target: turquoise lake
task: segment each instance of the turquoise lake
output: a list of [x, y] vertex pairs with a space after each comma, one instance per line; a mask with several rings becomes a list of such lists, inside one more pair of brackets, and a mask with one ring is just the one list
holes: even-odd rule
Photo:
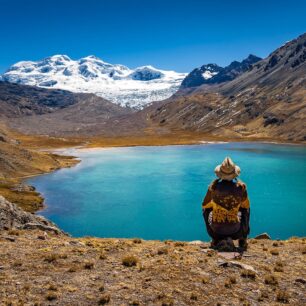
[[241, 167], [241, 178], [247, 185], [251, 206], [251, 237], [263, 232], [268, 232], [274, 239], [295, 236], [306, 236], [306, 146], [266, 144], [262, 143], [223, 143], [186, 146], [141, 147], [113, 148], [90, 150], [73, 150], [65, 152], [79, 157], [83, 161], [75, 167], [68, 169], [62, 169], [50, 174], [34, 177], [26, 181], [45, 196], [47, 208], [39, 213], [50, 219], [65, 231], [74, 236], [125, 237], [138, 237], [146, 239], [209, 240], [202, 217], [201, 204], [209, 183], [215, 178], [214, 169], [228, 155]]

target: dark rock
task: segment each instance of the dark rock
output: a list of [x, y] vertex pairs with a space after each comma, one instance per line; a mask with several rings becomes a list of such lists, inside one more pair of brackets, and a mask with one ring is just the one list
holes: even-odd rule
[[267, 233], [263, 233], [259, 235], [254, 238], [255, 239], [259, 240], [264, 239], [272, 240], [271, 239], [271, 238]]
[[19, 227], [19, 228], [24, 229], [38, 229], [46, 231], [50, 231], [55, 233], [58, 234], [61, 232], [58, 228], [54, 226], [50, 226], [39, 223], [33, 223], [29, 222]]
[[216, 64], [208, 64], [195, 69], [188, 74], [183, 81], [181, 85], [182, 88], [186, 88], [195, 87], [202, 85], [208, 82], [209, 79], [205, 79], [203, 75], [204, 72], [208, 71], [212, 73], [216, 73], [217, 74], [224, 69]]
[[298, 283], [306, 284], [306, 280], [303, 278], [298, 278], [294, 281]]
[[213, 248], [221, 252], [235, 252], [236, 250], [236, 248], [232, 240], [230, 238], [226, 240], [222, 240]]
[[209, 80], [210, 85], [211, 84], [218, 84], [226, 82], [233, 80], [245, 72], [249, 70], [250, 70], [251, 66], [261, 60], [262, 59], [258, 57], [253, 55], [249, 55], [248, 57], [241, 62], [235, 61], [234, 61], [229, 65], [223, 69], [220, 73]]
[[163, 75], [164, 74], [160, 72], [153, 69], [149, 67], [143, 67], [135, 70], [130, 76], [133, 80], [146, 81], [148, 81], [161, 78]]
[[11, 242], [15, 242], [15, 238], [14, 237], [6, 236], [3, 238]]
[[266, 71], [275, 66], [276, 66], [279, 60], [277, 55], [275, 53], [269, 60], [267, 65], [266, 66], [264, 70]]
[[293, 62], [291, 65], [292, 68], [294, 68], [300, 65], [305, 62], [306, 58], [306, 50], [304, 50], [302, 54], [295, 60]]
[[283, 123], [285, 121], [281, 118], [279, 118], [275, 116], [272, 114], [264, 114], [263, 119], [264, 117], [264, 125], [265, 127], [269, 125], [279, 125]]

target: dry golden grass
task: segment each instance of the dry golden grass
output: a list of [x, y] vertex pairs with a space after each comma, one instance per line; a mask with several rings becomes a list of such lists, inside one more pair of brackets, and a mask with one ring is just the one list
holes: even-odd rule
[[274, 267], [274, 271], [277, 272], [284, 272], [284, 263], [282, 261], [278, 260], [278, 262], [277, 260]]
[[264, 280], [265, 284], [270, 285], [277, 285], [278, 283], [278, 281], [275, 275], [271, 274], [269, 274], [265, 276]]
[[134, 238], [133, 241], [134, 243], [138, 244], [142, 243], [142, 240], [138, 238]]
[[84, 264], [84, 268], [88, 270], [92, 270], [94, 267], [94, 262], [87, 262]]
[[137, 265], [138, 261], [138, 260], [135, 256], [131, 255], [128, 255], [122, 258], [122, 264], [127, 267], [132, 267]]
[[86, 138], [71, 137], [64, 137], [66, 138], [60, 137], [43, 136], [37, 135], [27, 135], [19, 133], [15, 131], [10, 131], [10, 135], [15, 139], [16, 139], [20, 142], [23, 147], [30, 149], [53, 149], [73, 147], [79, 146], [85, 143], [86, 142]]
[[270, 250], [270, 253], [275, 256], [278, 256], [279, 255], [279, 251], [277, 249], [274, 249]]
[[46, 299], [48, 301], [52, 301], [57, 299], [58, 297], [58, 295], [57, 294], [53, 292], [49, 292], [48, 294], [47, 292]]
[[283, 303], [289, 303], [289, 297], [290, 297], [287, 291], [283, 290], [279, 290], [277, 293], [276, 298], [277, 301]]
[[[304, 285], [301, 280], [306, 279], [305, 259], [300, 250], [303, 240], [298, 238], [278, 247], [282, 255], [282, 261], [271, 256], [264, 258], [261, 243], [250, 243], [247, 253], [238, 261], [252, 266], [256, 271], [256, 277], [248, 270], [242, 270], [238, 267], [223, 267], [218, 264], [222, 256], [214, 251], [214, 256], [207, 256], [208, 242], [201, 245], [193, 245], [186, 242], [172, 241], [143, 241], [135, 244], [134, 239], [114, 239], [84, 238], [77, 239], [48, 233], [45, 240], [37, 238], [45, 234], [40, 231], [0, 231], [0, 252], [1, 256], [0, 283], [0, 304], [26, 305], [55, 303], [59, 305], [96, 305], [106, 303], [113, 305], [216, 305], [225, 301], [230, 305], [257, 305], [260, 301], [265, 305], [274, 305], [274, 303], [287, 303], [288, 297], [291, 305], [305, 305]], [[264, 267], [282, 266], [286, 267], [286, 277], [276, 274], [277, 284]], [[167, 247], [167, 252], [159, 255], [157, 250]], [[287, 295], [277, 292], [285, 288]], [[10, 241], [3, 237], [13, 237], [15, 241]], [[104, 259], [100, 259], [101, 254], [105, 255]], [[266, 244], [272, 245], [272, 241]]]
[[79, 162], [74, 157], [68, 156], [63, 156], [55, 154], [37, 151], [32, 149], [42, 148], [43, 144], [50, 148], [56, 148], [63, 145], [67, 146], [75, 144], [76, 142], [67, 141], [56, 139], [51, 140], [47, 137], [36, 137], [21, 135], [17, 135], [13, 134], [22, 143], [18, 145], [9, 143], [1, 143], [0, 150], [0, 195], [4, 196], [7, 200], [16, 204], [26, 211], [31, 212], [35, 212], [43, 207], [43, 199], [40, 194], [31, 188], [25, 187], [21, 185], [22, 178], [37, 175], [53, 171], [62, 167], [71, 167]]
[[260, 293], [260, 297], [259, 295], [258, 300], [259, 302], [263, 302], [264, 300], [269, 298], [269, 295], [267, 291], [263, 291]]
[[187, 132], [174, 132], [170, 134], [161, 135], [145, 134], [147, 135], [131, 136], [109, 137], [97, 136], [99, 137], [93, 137], [87, 147], [93, 148], [96, 147], [109, 147], [132, 146], [152, 146], [175, 145], [196, 144], [200, 141], [220, 141], [225, 140], [218, 137], [210, 136], [206, 134], [202, 134]]
[[103, 294], [100, 298], [98, 304], [100, 305], [104, 305], [109, 303], [111, 298], [109, 294]]
[[20, 191], [17, 189], [19, 185], [19, 184], [18, 180], [6, 180], [2, 182], [4, 183], [0, 183], [0, 195], [4, 196], [7, 200], [11, 202], [16, 204], [24, 210], [28, 212], [34, 212], [42, 208], [43, 206], [44, 199], [43, 198], [38, 192], [34, 191]]
[[241, 272], [241, 277], [246, 278], [248, 278], [254, 280], [256, 277], [256, 273], [254, 271], [246, 269], [243, 269]]

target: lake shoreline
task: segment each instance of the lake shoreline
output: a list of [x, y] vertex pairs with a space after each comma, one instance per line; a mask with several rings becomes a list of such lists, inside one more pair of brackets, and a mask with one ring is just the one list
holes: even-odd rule
[[[245, 139], [242, 141], [237, 140], [233, 141], [227, 140], [223, 140], [210, 140], [192, 141], [188, 143], [180, 144], [171, 143], [167, 144], [146, 144], [128, 145], [122, 144], [118, 145], [98, 145], [95, 143], [88, 142], [81, 145], [79, 144], [75, 146], [61, 147], [52, 148], [44, 149], [40, 149], [40, 150], [51, 154], [55, 154], [60, 156], [67, 157], [67, 156], [73, 159], [74, 163], [67, 168], [73, 167], [83, 162], [77, 154], [78, 151], [85, 152], [92, 152], [102, 150], [118, 148], [148, 147], [161, 147], [184, 146], [213, 145], [217, 144], [236, 143], [251, 143], [279, 145], [306, 146], [306, 144], [300, 143], [293, 143], [269, 141], [260, 140], [252, 141]], [[50, 171], [42, 172], [21, 177], [16, 178], [21, 182], [24, 183], [26, 179], [39, 176], [48, 174], [59, 170], [68, 167], [63, 165], [57, 169], [55, 169]], [[41, 205], [34, 212], [42, 211], [47, 208], [44, 197], [40, 195], [39, 196], [42, 200]], [[26, 185], [33, 189], [33, 186], [26, 184]]]
[[[152, 304], [157, 305], [195, 304], [200, 305], [212, 304], [217, 305], [226, 301], [233, 305], [245, 305], [263, 303], [268, 305], [286, 303], [292, 305], [301, 305], [306, 303], [304, 291], [306, 280], [305, 268], [306, 238], [293, 237], [289, 239], [275, 240], [264, 239], [258, 240], [252, 238], [248, 239], [248, 250], [242, 254], [218, 252], [210, 248], [210, 243], [203, 241], [157, 240], [84, 237], [76, 238], [46, 230], [34, 229], [20, 229], [14, 227], [0, 231], [0, 252], [3, 256], [0, 269], [3, 281], [0, 287], [0, 300], [6, 304], [17, 303], [36, 303], [40, 304], [53, 303], [70, 305], [77, 301], [82, 304], [103, 304], [108, 301], [115, 305], [123, 304], [140, 305]], [[33, 282], [42, 286], [29, 286], [29, 275]]]
[[[254, 141], [246, 139], [242, 140], [236, 139], [238, 140], [218, 140], [214, 141], [208, 140], [186, 143], [180, 144], [182, 143], [156, 144], [114, 144], [100, 145], [90, 142], [86, 144], [73, 147], [65, 147], [55, 148], [41, 149], [41, 151], [46, 152], [58, 154], [64, 154], [64, 152], [74, 151], [75, 152], [79, 151], [86, 152], [96, 151], [108, 149], [121, 148], [146, 147], [161, 147], [184, 146], [189, 146], [208, 145], [212, 145], [234, 143], [240, 143], [261, 144], [265, 144], [278, 145], [303, 147], [306, 146], [306, 143], [294, 142], [280, 142], [274, 141], [254, 140]], [[80, 157], [71, 155], [71, 156], [77, 160]], [[35, 176], [45, 174], [43, 173], [35, 175], [30, 176]]]
[[[75, 153], [79, 150], [85, 151], [90, 150], [96, 150], [112, 148], [137, 147], [150, 147], [154, 146], [158, 147], [175, 146], [189, 146], [231, 143], [263, 143], [279, 145], [306, 146], [305, 142], [289, 142], [277, 140], [257, 139], [232, 139], [217, 137], [205, 137], [196, 135], [196, 139], [188, 138], [190, 135], [186, 134], [188, 136], [178, 141], [174, 138], [161, 137], [154, 138], [152, 142], [150, 136], [145, 139], [134, 137], [134, 142], [130, 143], [129, 144], [130, 138], [108, 138], [107, 141], [99, 141], [92, 139], [88, 141], [84, 141], [84, 139], [59, 139], [52, 137], [48, 137], [24, 135], [18, 135], [20, 140], [25, 147], [35, 151], [42, 151], [50, 155], [58, 155], [59, 159], [63, 158], [63, 162], [67, 157], [69, 162], [68, 164], [60, 163], [56, 169], [50, 169], [42, 171], [38, 173], [32, 173], [28, 175], [18, 176], [19, 175], [9, 178], [3, 178], [2, 181], [4, 196], [13, 193], [13, 197], [9, 199], [11, 200], [15, 198], [15, 190], [20, 184], [24, 185], [24, 181], [28, 178], [44, 175], [67, 167], [73, 167], [82, 162]], [[46, 208], [45, 200], [40, 194], [38, 195], [34, 194], [35, 203], [31, 209], [32, 212], [40, 211]], [[68, 156], [64, 154], [68, 151], [75, 151]], [[23, 187], [32, 189], [34, 187], [27, 184]], [[18, 202], [22, 202], [22, 198], [18, 195]]]
[[[75, 236], [92, 235], [101, 237], [101, 233], [97, 233], [93, 230], [74, 232], [69, 229], [61, 216], [62, 204], [57, 203], [65, 203], [67, 196], [72, 203], [76, 193], [72, 190], [78, 190], [84, 186], [94, 186], [95, 182], [91, 178], [99, 180], [99, 188], [106, 196], [108, 202], [103, 201], [105, 207], [118, 203], [124, 203], [117, 192], [111, 200], [108, 195], [112, 192], [114, 182], [119, 182], [128, 206], [133, 205], [133, 197], [127, 190], [134, 190], [138, 200], [142, 203], [147, 200], [141, 194], [146, 187], [156, 183], [150, 178], [151, 168], [155, 174], [152, 179], [158, 174], [165, 177], [164, 185], [169, 187], [180, 173], [181, 166], [186, 172], [183, 179], [189, 181], [189, 173], [202, 181], [176, 187], [177, 191], [181, 189], [184, 196], [179, 203], [199, 203], [206, 187], [214, 177], [213, 168], [227, 155], [232, 156], [242, 168], [242, 180], [246, 182], [255, 204], [260, 193], [258, 189], [257, 178], [261, 177], [261, 166], [257, 169], [251, 166], [253, 162], [261, 164], [262, 162], [269, 164], [262, 164], [264, 170], [270, 163], [270, 157], [279, 161], [274, 165], [278, 165], [280, 161], [288, 161], [291, 166], [290, 157], [291, 155], [298, 168], [303, 160], [304, 149], [296, 146], [292, 149], [288, 146], [268, 143], [214, 143], [200, 144], [193, 146], [178, 145], [165, 147], [165, 151], [160, 145], [155, 147], [141, 146], [135, 147], [79, 148], [69, 148], [68, 152], [64, 150], [63, 154], [69, 154], [80, 157], [81, 166], [71, 172], [66, 170], [50, 177], [39, 178], [28, 181], [28, 183], [38, 187], [38, 191], [43, 191], [50, 207], [43, 215], [49, 217], [62, 228]], [[260, 188], [260, 191], [266, 193], [265, 203], [271, 201], [271, 205], [275, 205], [275, 201], [280, 201], [279, 197], [270, 196], [276, 179], [283, 187], [286, 180], [285, 170], [280, 172], [280, 178], [274, 177], [267, 186]], [[173, 206], [178, 192], [172, 192], [165, 187], [161, 192], [146, 195], [153, 201], [163, 203], [163, 199], [170, 198]], [[284, 239], [296, 234], [304, 236], [304, 231], [295, 230], [289, 225], [281, 232], [275, 231], [275, 226], [271, 226], [273, 237]], [[84, 187], [84, 194], [88, 193], [94, 204], [97, 199], [105, 199], [105, 195], [97, 193], [100, 191]], [[145, 239], [152, 237], [164, 237], [172, 239], [188, 239], [179, 234], [171, 236], [166, 231], [164, 235], [140, 236]], [[117, 168], [122, 170], [118, 173], [134, 173], [130, 186], [126, 183], [121, 174], [118, 176]], [[270, 227], [263, 224], [253, 228], [252, 236], [257, 235], [262, 229], [270, 232]], [[122, 232], [112, 233], [105, 232], [106, 237], [131, 237]], [[139, 175], [146, 180], [142, 182], [150, 182], [149, 185], [138, 184], [133, 178]], [[95, 203], [93, 207], [87, 206], [82, 213], [87, 215], [100, 203]], [[195, 227], [199, 228], [199, 212], [193, 212], [192, 217], [198, 220]], [[296, 191], [297, 198], [304, 194], [302, 189], [298, 185]], [[277, 169], [273, 166], [269, 166], [267, 171], [274, 173]], [[68, 210], [77, 208], [74, 203], [67, 206]], [[94, 169], [99, 173], [104, 173], [104, 179], [96, 175]], [[56, 196], [52, 190], [57, 190], [62, 196]], [[197, 235], [191, 235], [191, 239], [200, 239]], [[174, 220], [178, 217], [174, 214], [170, 219]], [[187, 194], [194, 194], [197, 196], [191, 198]], [[134, 166], [138, 164], [137, 168], [148, 170], [137, 170]], [[140, 211], [136, 206], [132, 211]], [[66, 195], [65, 190], [69, 191], [70, 196]], [[109, 167], [116, 170], [108, 171]], [[69, 185], [68, 190], [63, 186]], [[259, 214], [254, 211], [254, 216]], [[300, 229], [300, 217], [298, 223]], [[68, 175], [69, 181], [65, 180]], [[193, 169], [191, 173], [188, 169]], [[180, 178], [178, 182], [183, 182]], [[74, 181], [79, 183], [74, 185]], [[53, 186], [49, 191], [49, 186]], [[50, 217], [50, 213], [54, 218]]]

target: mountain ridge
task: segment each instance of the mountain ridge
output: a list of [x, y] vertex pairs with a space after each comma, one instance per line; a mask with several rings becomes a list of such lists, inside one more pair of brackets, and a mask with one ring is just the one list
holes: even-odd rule
[[186, 90], [181, 90], [163, 104], [149, 110], [147, 116], [156, 124], [166, 129], [211, 133], [217, 136], [243, 138], [273, 138], [291, 141], [306, 141], [306, 128], [305, 124], [306, 114], [306, 32], [295, 39], [285, 44], [271, 53], [268, 57], [252, 65], [252, 68], [246, 71], [231, 81], [210, 85], [204, 84], [200, 86]]
[[261, 60], [262, 59], [254, 55], [250, 54], [249, 56], [240, 62], [238, 61], [232, 61], [228, 66], [222, 67], [215, 64], [205, 64], [198, 68], [196, 68], [189, 73], [182, 82], [180, 89], [196, 87], [206, 84], [210, 85], [214, 84], [218, 84], [230, 81], [234, 79], [251, 68], [252, 65]]
[[155, 136], [192, 134], [203, 135], [226, 139], [269, 139], [280, 141], [306, 142], [306, 128], [305, 124], [306, 114], [306, 33], [275, 50], [267, 57], [255, 63], [246, 71], [237, 76], [233, 80], [214, 84], [205, 84], [195, 87], [180, 90], [168, 99], [152, 103], [139, 111], [124, 108], [114, 109], [115, 105], [109, 102], [112, 107], [105, 110], [106, 100], [95, 103], [99, 97], [93, 95], [83, 94], [73, 104], [33, 116], [20, 116], [6, 121], [10, 127], [28, 134], [39, 134], [57, 136], [69, 136], [122, 137]]
[[107, 63], [93, 55], [81, 58], [78, 60], [73, 60], [66, 55], [56, 55], [37, 61], [20, 61], [11, 66], [0, 78], [4, 81], [26, 85], [30, 85], [45, 88], [49, 88], [67, 90], [80, 93], [92, 93], [111, 101], [113, 103], [138, 109], [142, 108], [146, 105], [154, 101], [163, 100], [171, 96], [179, 87], [182, 80], [186, 74], [173, 71], [160, 70], [149, 65], [131, 69], [123, 65]]

